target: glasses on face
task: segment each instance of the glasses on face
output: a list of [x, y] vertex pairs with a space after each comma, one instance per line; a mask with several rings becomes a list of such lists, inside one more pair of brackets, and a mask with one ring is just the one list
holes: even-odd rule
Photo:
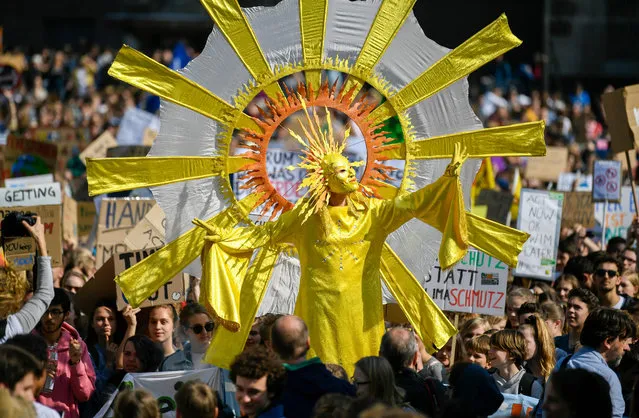
[[631, 262], [632, 263], [636, 263], [636, 259], [635, 259], [628, 257], [624, 256], [623, 259], [625, 261]]
[[54, 310], [49, 310], [45, 312], [44, 316], [46, 317], [47, 316], [58, 317], [64, 314], [64, 311], [63, 311], [59, 309], [52, 309]]
[[617, 276], [618, 272], [615, 270], [597, 269], [595, 273], [598, 276], [603, 277], [607, 274], [609, 278], [613, 278]]
[[209, 321], [211, 322], [207, 322], [204, 326], [200, 324], [197, 324], [191, 327], [192, 331], [196, 334], [200, 334], [204, 330], [206, 330], [206, 332], [211, 332], [215, 327], [215, 326], [214, 322]]

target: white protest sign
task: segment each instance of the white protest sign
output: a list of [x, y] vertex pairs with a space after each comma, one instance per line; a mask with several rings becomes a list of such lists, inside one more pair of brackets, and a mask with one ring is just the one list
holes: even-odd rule
[[37, 184], [19, 188], [0, 188], [0, 207], [30, 206], [51, 205], [58, 205], [62, 203], [62, 195], [59, 183], [49, 183], [47, 184]]
[[584, 175], [583, 174], [577, 178], [577, 183], [575, 187], [575, 191], [580, 192], [585, 191], [589, 192], [592, 191], [593, 185], [593, 176], [592, 174]]
[[5, 179], [5, 188], [21, 188], [26, 187], [31, 185], [53, 183], [54, 179], [53, 174], [45, 174], [25, 177], [9, 178]]
[[150, 392], [157, 401], [161, 414], [163, 418], [172, 418], [176, 416], [176, 403], [174, 397], [181, 384], [193, 380], [197, 380], [202, 381], [222, 395], [225, 393], [223, 372], [217, 368], [214, 367], [205, 369], [189, 371], [164, 372], [142, 373], [127, 374], [123, 379], [118, 388], [109, 398], [101, 409], [95, 416], [95, 418], [110, 418], [114, 416], [113, 412], [112, 405], [120, 390], [131, 389], [144, 389]]
[[518, 263], [514, 273], [518, 276], [552, 280], [555, 269], [559, 236], [562, 216], [563, 194], [552, 192], [528, 189], [522, 189], [521, 193], [519, 213], [517, 228], [532, 235], [524, 245], [518, 259]]
[[[621, 192], [621, 198], [620, 202], [608, 202], [605, 213], [605, 222], [604, 243], [606, 243], [613, 237], [619, 236], [625, 238], [627, 235], [627, 229], [631, 226], [633, 217], [635, 213], [635, 209], [631, 187], [622, 187]], [[595, 203], [595, 220], [600, 227], [603, 226], [604, 216], [604, 210], [605, 202]]]
[[470, 248], [463, 259], [450, 270], [442, 271], [438, 261], [430, 271], [424, 285], [426, 291], [441, 309], [456, 312], [476, 313], [500, 316], [504, 316], [505, 298], [509, 270], [506, 264], [486, 254]]
[[568, 172], [569, 173], [561, 173], [558, 180], [557, 187], [557, 191], [564, 192], [568, 192], [573, 191], [592, 191], [592, 175], [584, 175], [584, 174]]
[[518, 394], [518, 395], [502, 393], [504, 400], [502, 404], [496, 412], [488, 417], [491, 418], [526, 418], [531, 417], [532, 412], [539, 402], [539, 399], [524, 395]]
[[594, 164], [594, 173], [593, 196], [593, 201], [613, 201], [618, 202], [621, 198], [621, 161], [609, 161], [597, 160]]
[[119, 145], [143, 145], [146, 128], [155, 131], [159, 131], [159, 118], [153, 114], [137, 108], [128, 108], [125, 113], [120, 124], [117, 136], [117, 141]]

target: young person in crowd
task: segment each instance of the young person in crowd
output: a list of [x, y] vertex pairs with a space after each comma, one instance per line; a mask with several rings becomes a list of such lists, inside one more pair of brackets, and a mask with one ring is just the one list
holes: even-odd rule
[[555, 365], [557, 355], [562, 358], [568, 354], [561, 350], [558, 355], [556, 352], [554, 342], [544, 322], [538, 314], [533, 314], [520, 326], [519, 331], [524, 336], [526, 343], [526, 348], [525, 367], [527, 371], [542, 382], [547, 380]]
[[465, 346], [460, 334], [458, 334], [455, 336], [450, 338], [446, 344], [438, 351], [433, 356], [441, 363], [444, 368], [443, 379], [444, 383], [447, 379], [447, 370], [451, 367], [452, 345], [453, 338], [457, 338], [456, 344], [456, 348], [454, 360], [452, 363], [456, 363], [461, 361], [465, 361], [467, 357], [467, 353], [465, 351]]
[[635, 250], [636, 249], [626, 248], [623, 253], [622, 257], [623, 265], [623, 272], [633, 273], [637, 273], [636, 263], [637, 259], [637, 254]]
[[527, 302], [535, 302], [535, 296], [529, 289], [519, 288], [512, 288], [509, 292], [507, 296], [506, 303], [506, 315], [507, 313], [510, 328], [516, 329], [519, 325], [518, 315], [518, 311], [523, 304]]
[[236, 387], [236, 399], [240, 406], [241, 416], [249, 418], [284, 418], [284, 408], [280, 401], [281, 396], [286, 384], [286, 372], [281, 362], [274, 353], [263, 347], [254, 347], [239, 354], [230, 366], [230, 377]]
[[[4, 344], [7, 346], [14, 346], [23, 349], [32, 355], [37, 360], [39, 367], [39, 371], [35, 375], [32, 398], [36, 399], [44, 386], [47, 376], [47, 366], [48, 360], [47, 343], [42, 337], [34, 334], [22, 334], [13, 337]], [[34, 400], [33, 404], [39, 418], [59, 418], [60, 414], [56, 411]]]
[[67, 271], [64, 275], [61, 281], [61, 287], [70, 292], [74, 295], [85, 285], [88, 279], [85, 275], [76, 269], [72, 269]]
[[638, 295], [639, 289], [639, 275], [634, 272], [629, 273], [627, 269], [621, 277], [620, 283], [617, 287], [617, 293], [622, 296], [626, 298], [631, 298], [635, 299]]
[[244, 350], [248, 349], [253, 348], [261, 344], [260, 328], [261, 324], [261, 318], [256, 318], [252, 326], [245, 344]]
[[636, 336], [636, 325], [627, 313], [613, 308], [598, 308], [589, 314], [585, 322], [580, 336], [581, 348], [572, 355], [557, 363], [555, 370], [570, 369], [584, 369], [600, 375], [608, 384], [610, 388], [610, 396], [612, 403], [612, 416], [616, 418], [622, 417], [625, 409], [625, 403], [620, 382], [616, 373], [610, 368], [608, 364], [617, 364], [626, 351], [630, 349], [629, 345]]
[[508, 317], [504, 315], [505, 316], [487, 316], [486, 318], [490, 325], [490, 328], [497, 331], [505, 329], [508, 323]]
[[609, 239], [606, 248], [606, 254], [612, 257], [617, 259], [621, 257], [625, 250], [627, 246], [626, 240], [622, 237], [616, 236], [618, 237], [613, 237]]
[[522, 304], [517, 312], [518, 322], [520, 325], [524, 323], [527, 318], [534, 314], [538, 313], [540, 309], [539, 304], [535, 302], [527, 302]]
[[164, 353], [160, 345], [154, 342], [145, 335], [136, 335], [126, 340], [124, 345], [123, 360], [123, 371], [127, 373], [145, 373], [158, 371], [161, 364], [164, 359]]
[[86, 342], [88, 349], [96, 375], [96, 390], [101, 391], [111, 376], [115, 368], [115, 359], [118, 348], [122, 341], [124, 330], [124, 320], [118, 311], [114, 300], [104, 299], [97, 302], [95, 307], [89, 318], [89, 326]]
[[383, 357], [368, 356], [361, 359], [356, 362], [352, 381], [356, 388], [356, 393], [359, 398], [369, 398], [372, 400], [379, 401], [389, 406], [401, 406], [405, 409], [410, 410], [414, 410], [409, 403], [404, 403], [404, 390], [396, 386], [393, 369], [388, 361]]
[[[441, 379], [427, 378], [417, 372], [420, 355], [415, 334], [412, 330], [402, 327], [395, 327], [388, 330], [382, 338], [379, 355], [388, 361], [392, 369], [395, 383], [404, 393], [404, 401], [410, 403], [412, 407], [425, 414], [432, 416], [438, 412], [438, 400], [443, 392], [443, 387], [440, 383]], [[362, 390], [358, 386], [358, 393]]]
[[464, 342], [466, 342], [476, 336], [481, 335], [488, 331], [491, 327], [488, 321], [481, 317], [470, 319], [463, 323], [459, 329], [459, 333], [461, 336]]
[[468, 357], [467, 360], [469, 363], [476, 364], [485, 369], [491, 369], [491, 364], [487, 357], [490, 350], [490, 336], [486, 335], [479, 335], [467, 341], [465, 346]]
[[596, 267], [594, 276], [595, 280], [595, 286], [601, 307], [610, 307], [616, 309], [621, 309], [626, 310], [636, 303], [633, 298], [617, 294], [617, 289], [621, 281], [622, 266], [619, 259], [609, 256], [599, 259]]
[[190, 370], [193, 368], [192, 364], [186, 357], [183, 351], [175, 347], [174, 342], [174, 337], [175, 325], [177, 321], [177, 315], [172, 305], [158, 305], [149, 309], [148, 334], [152, 341], [161, 345], [164, 353], [164, 359], [159, 367], [159, 371], [175, 371]]
[[37, 377], [40, 376], [41, 366], [36, 358], [27, 351], [21, 348], [11, 345], [0, 345], [0, 387], [9, 391], [11, 395], [21, 397], [28, 401], [32, 402], [35, 400], [34, 393], [36, 386]]
[[579, 282], [575, 276], [571, 274], [562, 274], [554, 283], [554, 288], [559, 297], [560, 301], [564, 303], [568, 303], [568, 295], [571, 290], [580, 287]]
[[198, 303], [189, 303], [184, 307], [180, 313], [180, 324], [186, 335], [188, 340], [184, 346], [184, 353], [188, 361], [192, 363], [194, 369], [210, 368], [212, 365], [201, 362], [211, 341], [213, 333], [215, 329], [215, 324], [206, 310], [204, 306]]
[[36, 217], [36, 223], [32, 226], [23, 220], [22, 225], [35, 240], [37, 251], [37, 267], [36, 290], [32, 297], [25, 304], [23, 301], [27, 291], [27, 283], [14, 270], [7, 268], [0, 268], [0, 276], [4, 285], [0, 287], [0, 344], [16, 335], [31, 332], [47, 309], [54, 296], [51, 265], [51, 259], [48, 255], [43, 226], [40, 217]]
[[598, 374], [584, 369], [564, 369], [553, 373], [551, 378], [547, 384], [543, 405], [543, 409], [546, 418], [576, 418], [589, 417], [612, 418], [612, 405], [610, 397], [610, 388], [605, 379]]
[[565, 312], [563, 308], [559, 305], [557, 303], [548, 301], [540, 305], [540, 315], [544, 320], [553, 339], [560, 336], [564, 334], [565, 316]]
[[286, 384], [281, 400], [286, 416], [305, 418], [311, 416], [316, 401], [326, 393], [342, 393], [347, 395], [354, 396], [355, 388], [347, 382], [332, 375], [318, 357], [307, 359], [307, 354], [310, 349], [310, 339], [306, 325], [301, 318], [291, 315], [285, 315], [276, 320], [272, 328], [271, 337], [272, 349], [284, 363], [286, 371]]
[[45, 312], [36, 328], [33, 332], [44, 337], [48, 346], [48, 376], [43, 390], [37, 401], [62, 413], [69, 418], [79, 418], [79, 404], [88, 401], [95, 389], [96, 376], [86, 345], [74, 328], [65, 322], [70, 310], [70, 300], [64, 290], [56, 288], [49, 309]]
[[546, 283], [541, 281], [536, 281], [532, 289], [534, 293], [536, 298], [536, 302], [539, 304], [543, 303], [547, 301], [560, 302], [559, 296], [555, 290]]
[[539, 399], [543, 392], [542, 385], [537, 381], [533, 375], [527, 372], [523, 366], [524, 360], [527, 354], [527, 349], [526, 340], [520, 332], [515, 330], [503, 330], [492, 335], [490, 340], [491, 346], [488, 359], [496, 370], [492, 375], [499, 388], [500, 392], [511, 394], [521, 394]]
[[576, 256], [569, 260], [564, 269], [563, 274], [568, 275], [572, 275], [576, 277], [580, 286], [589, 290], [593, 290], [593, 277], [595, 269], [595, 264], [593, 260], [594, 256]]
[[120, 392], [116, 398], [114, 403], [113, 414], [113, 418], [160, 418], [161, 416], [157, 400], [153, 396], [152, 394], [142, 389], [127, 389]]
[[586, 319], [591, 311], [599, 306], [599, 301], [595, 295], [587, 289], [583, 288], [578, 288], [570, 291], [568, 298], [566, 318], [566, 322], [568, 329], [568, 334], [560, 336], [555, 338], [555, 347], [563, 350], [569, 354], [573, 353], [579, 344], [581, 332]]
[[215, 394], [211, 388], [203, 382], [192, 380], [184, 383], [177, 392], [175, 396], [176, 406], [176, 418], [217, 418], [218, 414], [218, 409]]

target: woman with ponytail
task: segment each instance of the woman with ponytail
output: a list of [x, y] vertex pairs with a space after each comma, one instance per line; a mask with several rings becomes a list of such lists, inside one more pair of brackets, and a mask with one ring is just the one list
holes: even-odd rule
[[525, 338], [527, 347], [526, 360], [525, 368], [530, 373], [543, 382], [547, 380], [554, 368], [556, 362], [554, 341], [544, 321], [539, 314], [534, 314], [526, 319], [524, 323], [520, 325], [519, 330]]

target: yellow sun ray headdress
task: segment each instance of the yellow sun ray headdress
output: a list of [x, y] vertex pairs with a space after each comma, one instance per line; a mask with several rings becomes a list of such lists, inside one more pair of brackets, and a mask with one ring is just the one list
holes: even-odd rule
[[[191, 219], [200, 218], [221, 229], [252, 223], [249, 213], [260, 206], [262, 215], [270, 211], [273, 217], [295, 206], [274, 188], [266, 170], [266, 153], [273, 134], [285, 119], [305, 106], [324, 107], [341, 112], [363, 133], [367, 153], [364, 173], [360, 180], [364, 192], [375, 198], [392, 199], [432, 183], [443, 173], [457, 143], [463, 145], [470, 157], [461, 170], [460, 178], [467, 208], [470, 202], [470, 189], [482, 158], [490, 156], [544, 156], [543, 121], [485, 129], [469, 105], [467, 75], [521, 43], [510, 31], [504, 14], [452, 51], [427, 39], [411, 11], [416, 0], [393, 0], [357, 2], [342, 0], [283, 0], [275, 7], [242, 9], [236, 0], [200, 0], [216, 24], [202, 53], [181, 71], [173, 71], [127, 46], [122, 48], [108, 74], [162, 98], [161, 129], [148, 157], [90, 160], [88, 166], [89, 188], [92, 195], [149, 186], [167, 218], [167, 245], [116, 279], [131, 302], [139, 303], [182, 269], [200, 278], [201, 264], [195, 262], [202, 249], [204, 229], [192, 227]], [[442, 237], [441, 232], [415, 218], [388, 236], [383, 257], [384, 275], [400, 274], [423, 285], [434, 262]], [[295, 300], [300, 263], [290, 253], [277, 253], [268, 292], [257, 300], [265, 311], [291, 311]], [[499, 252], [506, 264], [516, 264], [516, 251], [489, 241], [497, 233], [507, 242], [520, 242], [521, 233], [468, 214], [475, 238], [483, 237], [486, 248]], [[312, 188], [311, 198], [320, 204], [326, 199], [313, 171], [315, 161], [306, 161], [311, 176], [304, 182]], [[401, 125], [402, 140], [392, 145], [381, 128], [391, 117]], [[251, 194], [239, 200], [234, 193], [229, 177], [242, 175]], [[267, 96], [259, 118], [250, 117], [244, 110], [263, 91]], [[390, 182], [390, 165], [404, 164], [403, 178], [398, 188]], [[283, 87], [282, 79], [301, 72], [303, 80], [294, 91]], [[381, 104], [370, 101], [360, 92], [368, 84], [384, 98]], [[231, 155], [231, 142], [239, 135], [246, 153]], [[347, 76], [341, 88], [330, 78], [334, 71]], [[386, 302], [397, 295], [384, 294]]]

